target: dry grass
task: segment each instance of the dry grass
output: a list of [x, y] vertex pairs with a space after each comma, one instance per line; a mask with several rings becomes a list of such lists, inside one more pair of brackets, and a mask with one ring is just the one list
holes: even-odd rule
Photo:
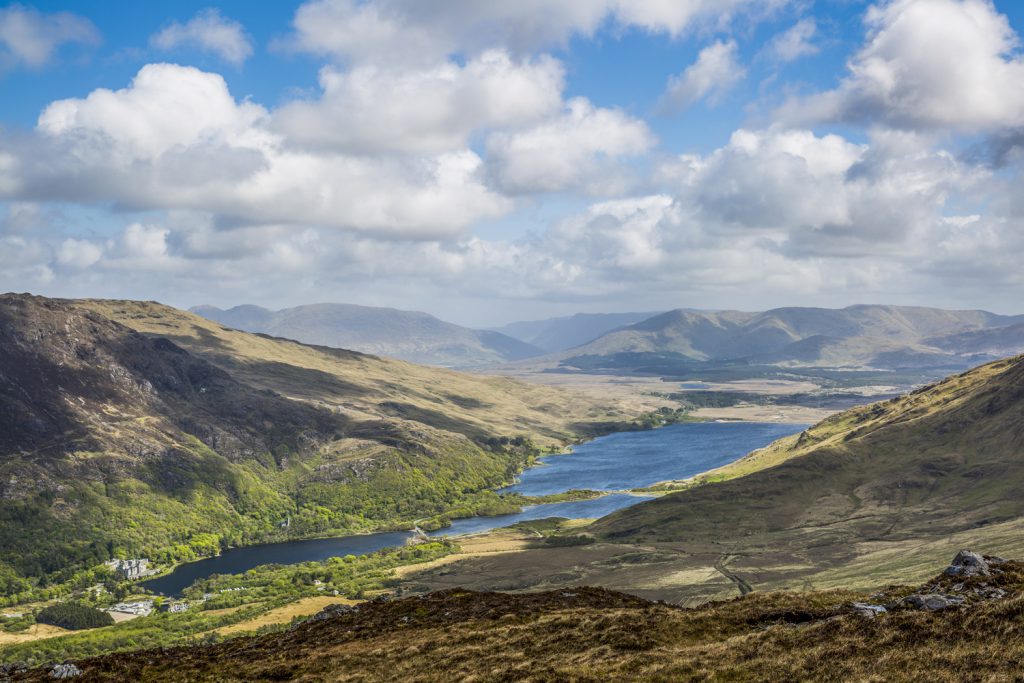
[[615, 396], [571, 394], [560, 389], [508, 379], [428, 367], [358, 353], [305, 345], [295, 342], [237, 331], [196, 315], [152, 302], [85, 300], [80, 304], [142, 333], [165, 337], [225, 369], [238, 379], [257, 388], [268, 388], [288, 397], [331, 408], [359, 419], [382, 417], [382, 403], [391, 402], [413, 406], [432, 426], [464, 433], [474, 431], [484, 434], [531, 435], [541, 445], [559, 445], [573, 438], [574, 423], [630, 419], [640, 412]]
[[296, 617], [304, 617], [317, 613], [329, 605], [336, 604], [345, 604], [349, 605], [358, 604], [358, 601], [333, 596], [325, 595], [305, 598], [271, 610], [252, 619], [225, 626], [212, 631], [221, 635], [231, 635], [254, 631], [264, 626], [278, 624], [288, 624]]
[[[1024, 565], [1012, 562], [1000, 576], [967, 580], [967, 591], [985, 581], [1010, 592], [1000, 601], [971, 598], [967, 606], [934, 613], [897, 607], [873, 620], [856, 615], [849, 606], [852, 601], [866, 599], [895, 606], [912, 589], [896, 587], [872, 596], [840, 590], [811, 593], [765, 593], [688, 610], [593, 588], [520, 595], [450, 591], [397, 601], [364, 603], [357, 610], [279, 634], [235, 640], [216, 646], [108, 656], [80, 662], [84, 681], [378, 681], [866, 681], [1016, 681], [1024, 663]], [[936, 589], [949, 592], [957, 579], [939, 578]], [[26, 680], [45, 681], [45, 671], [33, 671]]]
[[22, 643], [51, 638], [71, 633], [71, 631], [56, 626], [45, 624], [34, 624], [27, 629], [23, 631], [11, 633], [11, 632], [0, 631], [0, 646], [12, 645]]

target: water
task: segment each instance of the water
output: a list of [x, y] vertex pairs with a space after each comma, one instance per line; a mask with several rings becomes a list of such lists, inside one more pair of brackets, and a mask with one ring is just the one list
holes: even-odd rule
[[678, 424], [644, 432], [622, 432], [603, 437], [576, 447], [571, 455], [558, 455], [542, 458], [543, 466], [530, 469], [522, 474], [518, 484], [501, 490], [526, 495], [545, 495], [573, 489], [588, 489], [602, 491], [618, 491], [647, 486], [660, 481], [686, 478], [729, 463], [751, 451], [802, 429], [803, 425], [769, 423], [730, 422], [724, 423], [703, 422]]
[[627, 494], [613, 494], [589, 500], [528, 506], [518, 513], [493, 517], [477, 517], [453, 520], [451, 526], [431, 533], [430, 536], [453, 536], [476, 533], [495, 528], [499, 528], [520, 522], [551, 517], [580, 518], [595, 518], [604, 516], [651, 498], [647, 496], [638, 496]]
[[140, 585], [155, 592], [176, 596], [197, 580], [206, 578], [214, 574], [230, 574], [241, 573], [260, 565], [276, 563], [287, 564], [325, 560], [332, 557], [367, 554], [387, 547], [403, 545], [414, 535], [410, 532], [386, 532], [380, 533], [321, 539], [302, 540], [251, 546], [227, 550], [218, 556], [180, 565], [170, 574], [144, 582]]
[[[664, 480], [685, 478], [728, 463], [780, 437], [799, 431], [803, 426], [790, 424], [738, 423], [684, 423], [650, 431], [618, 433], [599, 438], [575, 448], [573, 454], [551, 456], [541, 459], [545, 465], [528, 470], [522, 474], [518, 483], [503, 490], [529, 495], [545, 495], [573, 489], [620, 491], [649, 485]], [[288, 564], [322, 560], [337, 556], [367, 554], [386, 547], [403, 545], [413, 534], [407, 532], [391, 532], [343, 537], [284, 542], [227, 550], [219, 556], [181, 565], [170, 574], [140, 584], [153, 591], [174, 596], [196, 581], [214, 574], [240, 573], [260, 565], [273, 563]], [[623, 494], [611, 494], [598, 499], [530, 506], [515, 514], [454, 520], [451, 527], [431, 533], [435, 537], [476, 533], [525, 521], [549, 517], [588, 518], [600, 517], [643, 501], [646, 497]]]

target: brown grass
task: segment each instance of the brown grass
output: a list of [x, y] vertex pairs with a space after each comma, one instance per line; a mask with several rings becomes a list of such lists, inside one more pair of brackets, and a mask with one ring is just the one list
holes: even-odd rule
[[290, 623], [296, 617], [304, 617], [317, 613], [327, 606], [333, 604], [358, 604], [359, 601], [328, 595], [305, 598], [284, 606], [273, 609], [252, 619], [225, 626], [212, 631], [221, 635], [231, 635], [246, 632], [255, 631], [261, 627], [269, 625]]
[[[652, 603], [618, 593], [592, 588], [519, 595], [449, 591], [397, 601], [364, 603], [358, 610], [279, 634], [234, 640], [217, 646], [114, 655], [80, 662], [84, 681], [423, 681], [936, 681], [1016, 681], [1024, 663], [1024, 565], [1012, 562], [1000, 576], [967, 580], [967, 592], [985, 582], [1009, 590], [1008, 597], [996, 601], [972, 597], [967, 606], [931, 613], [896, 606], [910, 588], [894, 588], [872, 596], [845, 591], [757, 594], [692, 610]], [[872, 620], [856, 615], [849, 605], [855, 599], [890, 604], [893, 610]], [[936, 589], [951, 592], [955, 579], [939, 578]], [[45, 671], [33, 671], [25, 680], [45, 681]]]

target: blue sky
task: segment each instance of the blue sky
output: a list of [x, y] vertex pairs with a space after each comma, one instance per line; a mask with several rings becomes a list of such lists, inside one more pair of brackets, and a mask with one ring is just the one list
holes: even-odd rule
[[786, 305], [840, 306], [866, 301], [1018, 311], [1024, 284], [1015, 265], [1023, 243], [1016, 139], [1024, 129], [1024, 69], [1019, 52], [1024, 13], [1020, 3], [967, 0], [812, 1], [806, 0], [689, 0], [673, 3], [576, 0], [489, 5], [460, 0], [311, 0], [303, 2], [36, 2], [0, 6], [0, 288], [55, 295], [154, 298], [176, 305], [260, 303], [271, 307], [332, 300], [426, 310], [461, 323], [483, 325], [581, 311], [683, 307], [756, 309]]

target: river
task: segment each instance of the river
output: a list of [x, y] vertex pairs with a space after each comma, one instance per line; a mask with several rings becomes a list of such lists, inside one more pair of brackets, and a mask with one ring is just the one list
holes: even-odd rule
[[[704, 422], [679, 424], [648, 431], [618, 433], [598, 438], [574, 448], [572, 454], [547, 456], [541, 459], [541, 465], [524, 472], [517, 483], [501, 491], [537, 496], [578, 489], [619, 492], [671, 479], [682, 479], [728, 463], [781, 437], [801, 430], [804, 425], [769, 423], [731, 422]], [[227, 550], [219, 556], [181, 565], [168, 575], [143, 582], [142, 587], [168, 595], [177, 595], [196, 580], [215, 574], [240, 573], [259, 565], [273, 563], [285, 564], [323, 560], [330, 557], [371, 553], [386, 547], [402, 545], [413, 535], [408, 532], [388, 532], [343, 537], [282, 542]], [[528, 520], [550, 517], [583, 518], [599, 517], [644, 501], [647, 497], [621, 493], [614, 493], [596, 499], [529, 506], [515, 514], [454, 520], [451, 527], [434, 532], [431, 536], [452, 536], [489, 530]]]

